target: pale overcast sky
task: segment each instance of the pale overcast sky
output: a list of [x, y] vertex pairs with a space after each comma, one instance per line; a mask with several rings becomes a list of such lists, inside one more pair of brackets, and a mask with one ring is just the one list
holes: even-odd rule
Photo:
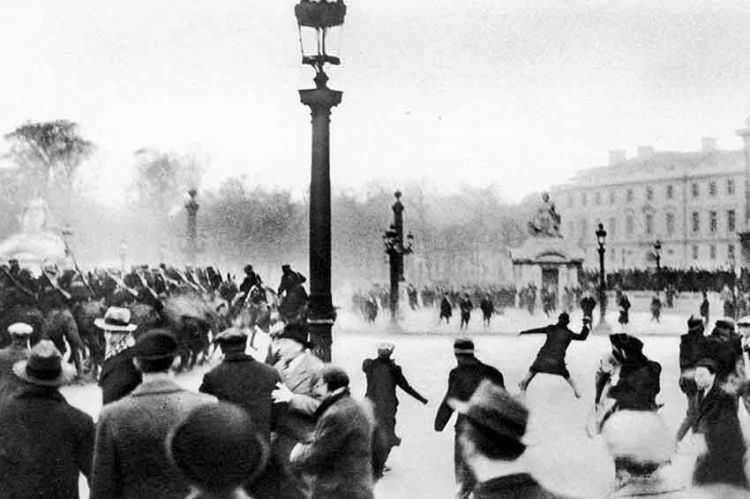
[[[496, 184], [512, 200], [570, 177], [577, 170], [606, 163], [608, 149], [626, 149], [631, 156], [639, 144], [674, 150], [697, 150], [702, 136], [718, 137], [720, 148], [740, 148], [735, 132], [750, 113], [750, 2], [727, 0], [704, 1], [424, 0], [350, 0], [343, 40], [343, 65], [331, 72], [330, 87], [344, 91], [343, 103], [332, 115], [332, 180], [335, 187], [355, 187], [375, 178], [403, 182], [426, 177], [443, 186]], [[91, 167], [105, 186], [101, 191], [113, 199], [133, 166], [132, 151], [146, 145], [178, 151], [193, 150], [212, 157], [207, 185], [216, 185], [223, 176], [244, 174], [255, 183], [304, 190], [309, 182], [310, 112], [299, 103], [297, 89], [312, 86], [312, 70], [301, 66], [293, 0], [130, 0], [124, 3], [105, 0], [3, 0], [0, 5], [3, 76], [0, 80], [0, 131], [7, 132], [24, 121], [66, 118], [81, 123], [83, 133], [100, 147]]]

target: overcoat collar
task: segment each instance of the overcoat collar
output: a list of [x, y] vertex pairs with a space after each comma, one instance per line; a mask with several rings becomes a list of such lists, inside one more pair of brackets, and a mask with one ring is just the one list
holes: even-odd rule
[[132, 393], [133, 397], [152, 395], [173, 393], [185, 390], [171, 379], [160, 379], [150, 382], [142, 383], [135, 388]]

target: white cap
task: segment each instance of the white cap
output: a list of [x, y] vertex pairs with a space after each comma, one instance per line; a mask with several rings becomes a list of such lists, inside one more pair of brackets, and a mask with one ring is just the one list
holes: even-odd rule
[[32, 334], [34, 328], [30, 325], [22, 322], [17, 322], [10, 325], [7, 330], [11, 335], [23, 336], [27, 336]]
[[675, 450], [675, 442], [668, 428], [659, 416], [649, 411], [637, 411], [623, 410], [615, 413], [606, 421], [602, 430], [602, 434], [612, 457], [628, 457], [636, 462], [662, 464], [670, 460]]

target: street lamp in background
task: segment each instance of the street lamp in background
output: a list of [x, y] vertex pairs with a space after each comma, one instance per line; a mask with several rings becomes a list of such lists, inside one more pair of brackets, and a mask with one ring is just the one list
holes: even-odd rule
[[185, 205], [187, 213], [187, 239], [186, 254], [187, 262], [190, 266], [194, 266], [196, 262], [197, 248], [197, 213], [199, 208], [199, 204], [196, 199], [197, 193], [197, 189], [193, 188], [188, 191], [190, 198]]
[[396, 330], [400, 329], [398, 322], [399, 300], [400, 294], [399, 283], [404, 281], [404, 255], [412, 253], [413, 234], [409, 233], [406, 238], [406, 244], [404, 244], [403, 227], [403, 213], [404, 209], [403, 205], [400, 201], [401, 193], [399, 190], [394, 193], [396, 201], [392, 206], [394, 220], [389, 229], [384, 232], [383, 239], [386, 253], [389, 257], [390, 277], [390, 283], [389, 304], [391, 315], [390, 328]]
[[597, 231], [595, 233], [598, 245], [599, 261], [600, 265], [599, 294], [600, 319], [595, 329], [597, 333], [608, 334], [611, 332], [611, 328], [606, 321], [606, 307], [607, 303], [606, 288], [606, 277], [604, 263], [606, 237], [607, 233], [602, 223], [599, 223]]
[[324, 64], [339, 65], [340, 34], [347, 9], [342, 0], [331, 1], [325, 0], [301, 0], [295, 7], [295, 14], [298, 23], [303, 64], [309, 64], [314, 68], [316, 89], [299, 90], [301, 103], [310, 107], [312, 118], [312, 156], [311, 163], [309, 243], [310, 293], [308, 307], [308, 326], [316, 354], [325, 361], [331, 361], [332, 328], [335, 318], [331, 293], [331, 226], [330, 145], [329, 129], [331, 109], [341, 102], [342, 92], [327, 88], [328, 77], [324, 71]]
[[656, 267], [655, 286], [657, 292], [661, 290], [661, 268], [660, 261], [661, 257], [660, 253], [662, 246], [660, 240], [656, 240], [653, 245], [654, 252], [654, 256], [656, 261]]

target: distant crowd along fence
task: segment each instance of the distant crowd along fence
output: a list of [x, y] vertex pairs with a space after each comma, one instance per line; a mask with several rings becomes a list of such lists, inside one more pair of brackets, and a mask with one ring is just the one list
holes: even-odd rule
[[[721, 291], [726, 286], [732, 289], [736, 284], [745, 289], [750, 289], [750, 277], [746, 269], [742, 269], [742, 275], [739, 280], [733, 270], [677, 269], [666, 267], [662, 267], [658, 277], [655, 269], [630, 269], [607, 273], [607, 287], [611, 289], [617, 286], [624, 290], [651, 290], [659, 287], [663, 289], [668, 286], [678, 292]], [[579, 274], [582, 285], [590, 283], [597, 287], [599, 280], [599, 272], [592, 270], [584, 270]]]

